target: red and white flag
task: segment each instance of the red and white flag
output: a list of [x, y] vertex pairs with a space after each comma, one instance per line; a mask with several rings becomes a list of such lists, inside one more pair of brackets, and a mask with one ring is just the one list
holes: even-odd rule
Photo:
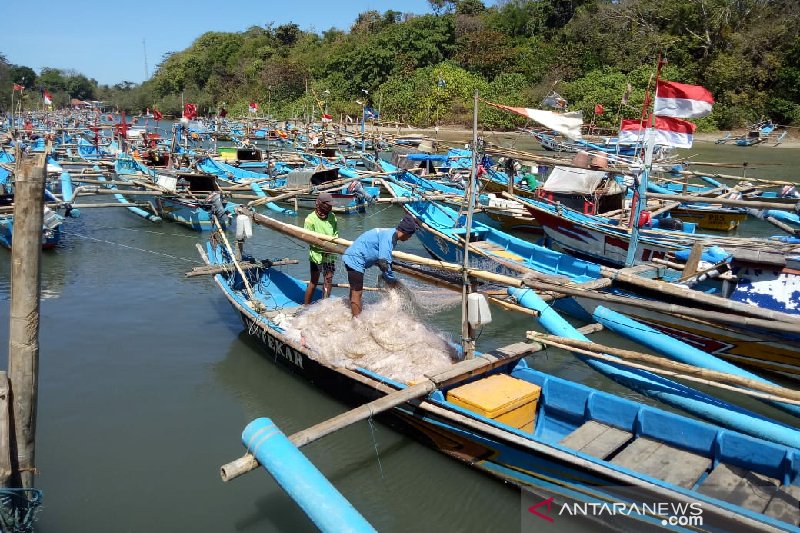
[[254, 102], [251, 102], [249, 105], [249, 112], [254, 114], [257, 113], [258, 108], [258, 104]]
[[[654, 143], [658, 145], [669, 146], [680, 148], [692, 148], [693, 134], [697, 125], [687, 121], [672, 117], [667, 117], [655, 116], [655, 122]], [[637, 119], [622, 120], [619, 136], [619, 142], [639, 142], [644, 140], [644, 133], [648, 128], [648, 121], [643, 122]]]
[[44, 105], [52, 105], [52, 97], [49, 92], [45, 89], [43, 92], [43, 99]]
[[332, 122], [332, 116], [328, 114], [322, 114], [322, 122], [324, 123], [328, 123]]
[[682, 84], [669, 81], [659, 80], [657, 85], [654, 114], [658, 116], [682, 118], [701, 118], [711, 114], [714, 99], [711, 93], [702, 86]]
[[580, 111], [565, 113], [557, 113], [550, 111], [527, 108], [515, 107], [498, 104], [483, 100], [486, 104], [496, 108], [501, 109], [521, 115], [531, 119], [546, 127], [564, 135], [572, 140], [581, 139], [581, 127], [583, 123], [582, 112]]
[[11, 92], [18, 91], [23, 91], [25, 86], [15, 83], [13, 85], [13, 91]]

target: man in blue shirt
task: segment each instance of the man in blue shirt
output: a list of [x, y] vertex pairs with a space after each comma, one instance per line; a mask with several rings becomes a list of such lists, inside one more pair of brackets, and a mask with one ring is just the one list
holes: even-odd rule
[[353, 318], [357, 316], [362, 312], [362, 300], [364, 273], [367, 268], [376, 265], [381, 269], [383, 278], [390, 286], [398, 282], [391, 269], [392, 257], [392, 252], [397, 241], [406, 241], [412, 237], [417, 227], [416, 219], [407, 213], [396, 228], [378, 228], [369, 230], [358, 237], [343, 254], [342, 259], [347, 271], [350, 288], [350, 305]]

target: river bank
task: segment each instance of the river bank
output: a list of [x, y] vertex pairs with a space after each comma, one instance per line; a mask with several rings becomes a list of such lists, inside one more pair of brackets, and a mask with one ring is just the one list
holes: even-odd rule
[[[368, 127], [367, 131], [401, 136], [406, 135], [423, 135], [432, 139], [453, 140], [468, 140], [472, 134], [472, 130], [456, 125], [454, 126], [441, 126], [437, 128], [417, 128], [409, 126], [376, 126]], [[765, 148], [795, 149], [800, 147], [800, 136], [791, 132], [779, 145], [768, 143], [740, 148], [748, 148], [752, 149]], [[728, 131], [719, 131], [717, 132], [696, 132], [694, 136], [694, 143], [713, 143], [727, 135]], [[510, 137], [528, 136], [523, 132], [479, 129], [479, 136], [486, 138], [492, 136]], [[746, 129], [730, 130], [731, 137], [741, 136], [747, 133]]]

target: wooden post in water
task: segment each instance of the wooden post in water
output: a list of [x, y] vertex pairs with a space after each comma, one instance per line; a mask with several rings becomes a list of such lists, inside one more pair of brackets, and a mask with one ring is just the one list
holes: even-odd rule
[[17, 466], [11, 483], [19, 482], [22, 488], [33, 488], [35, 461], [35, 438], [38, 383], [41, 243], [43, 218], [43, 196], [46, 171], [45, 154], [38, 154], [32, 157], [21, 157], [17, 159], [17, 170], [15, 178], [14, 221], [12, 249], [10, 326], [8, 375], [11, 391], [16, 459], [12, 456], [12, 463]]

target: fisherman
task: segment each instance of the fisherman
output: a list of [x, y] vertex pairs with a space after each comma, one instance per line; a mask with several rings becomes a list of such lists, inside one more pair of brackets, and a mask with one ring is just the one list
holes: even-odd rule
[[[333, 254], [326, 252], [318, 246], [311, 245], [309, 250], [310, 266], [310, 279], [305, 293], [304, 305], [310, 304], [319, 282], [320, 271], [323, 275], [323, 298], [328, 298], [331, 292], [333, 276], [335, 271], [335, 258]], [[306, 217], [304, 224], [305, 229], [327, 236], [338, 237], [338, 232], [336, 216], [332, 211], [332, 194], [323, 191], [317, 197], [315, 210]]]
[[413, 216], [406, 214], [396, 228], [376, 228], [363, 233], [347, 248], [342, 257], [348, 276], [348, 280], [350, 287], [350, 305], [353, 318], [361, 314], [362, 308], [362, 300], [364, 273], [366, 269], [374, 265], [378, 266], [382, 272], [382, 277], [389, 286], [395, 286], [397, 282], [391, 268], [393, 250], [398, 241], [406, 241], [412, 237], [417, 228], [417, 222]]

